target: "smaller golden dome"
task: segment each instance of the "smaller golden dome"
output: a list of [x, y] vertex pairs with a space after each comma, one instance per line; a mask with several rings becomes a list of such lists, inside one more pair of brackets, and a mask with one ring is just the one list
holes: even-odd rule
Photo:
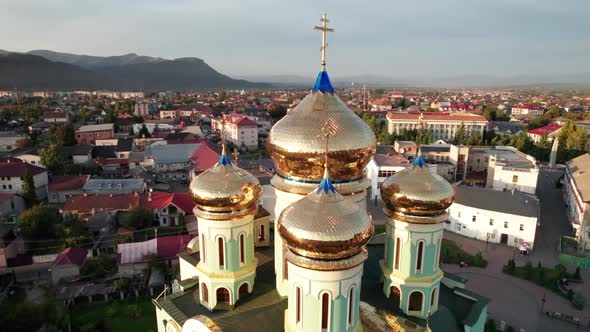
[[256, 209], [256, 202], [260, 195], [262, 190], [259, 182], [257, 178], [248, 172], [235, 166], [226, 156], [224, 151], [221, 157], [217, 164], [208, 170], [197, 176], [190, 184], [190, 190], [196, 204], [195, 215], [211, 219], [226, 219], [229, 213], [232, 216], [247, 214]]
[[288, 206], [281, 214], [278, 221], [279, 233], [291, 251], [301, 256], [313, 259], [340, 259], [352, 256], [360, 252], [369, 241], [374, 232], [374, 226], [369, 214], [358, 206], [347, 201], [335, 189], [326, 173], [318, 188], [302, 199]]
[[419, 153], [412, 166], [391, 176], [384, 181], [381, 188], [381, 196], [390, 212], [413, 216], [436, 216], [443, 215], [448, 207], [453, 203], [455, 193], [454, 189], [450, 183], [439, 175], [429, 171], [420, 153]]

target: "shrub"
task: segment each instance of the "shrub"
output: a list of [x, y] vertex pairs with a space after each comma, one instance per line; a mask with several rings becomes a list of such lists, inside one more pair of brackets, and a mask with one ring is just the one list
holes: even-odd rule
[[533, 273], [533, 267], [531, 262], [529, 261], [525, 264], [524, 269], [525, 276], [524, 274], [525, 279], [530, 280], [532, 279]]
[[581, 280], [581, 273], [580, 268], [581, 267], [577, 266], [574, 274], [574, 278], [580, 280]]
[[488, 319], [485, 324], [484, 331], [485, 332], [497, 332], [496, 324], [495, 320], [491, 319]]
[[515, 263], [513, 259], [509, 259], [507, 264], [503, 266], [503, 272], [512, 275], [515, 273], [516, 267]]
[[575, 308], [579, 310], [583, 310], [584, 308], [585, 303], [585, 299], [581, 294], [577, 293], [573, 296], [572, 301], [572, 303]]
[[567, 270], [565, 266], [561, 264], [557, 264], [555, 267], [555, 269], [558, 273], [560, 279], [561, 278], [566, 277], [567, 273]]
[[568, 295], [566, 295], [569, 300], [572, 301], [574, 297], [574, 293], [573, 290], [569, 289], [568, 288], [567, 294]]
[[141, 315], [141, 310], [137, 304], [131, 304], [127, 306], [126, 310], [127, 316], [131, 319], [136, 319], [140, 317]]

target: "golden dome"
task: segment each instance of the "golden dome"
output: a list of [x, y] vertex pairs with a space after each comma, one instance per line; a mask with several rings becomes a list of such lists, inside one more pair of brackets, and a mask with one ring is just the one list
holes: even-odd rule
[[217, 164], [208, 170], [197, 176], [190, 184], [190, 190], [196, 204], [195, 213], [198, 216], [213, 219], [226, 219], [229, 213], [232, 216], [244, 215], [253, 212], [256, 208], [256, 202], [261, 193], [261, 185], [256, 177], [232, 164], [223, 151], [221, 158]]
[[[412, 166], [391, 176], [384, 181], [381, 188], [381, 196], [387, 207], [386, 212], [391, 216], [391, 212], [407, 216], [432, 217], [446, 214], [446, 210], [453, 202], [455, 194], [454, 189], [450, 183], [439, 175], [429, 171], [420, 153], [415, 160]], [[440, 222], [437, 218], [435, 222]]]
[[327, 176], [322, 179], [319, 187], [300, 200], [287, 207], [281, 214], [278, 221], [279, 233], [291, 251], [301, 256], [312, 259], [340, 259], [352, 256], [360, 252], [369, 241], [374, 232], [374, 225], [368, 213], [356, 205], [346, 201], [343, 196], [339, 194]]
[[331, 122], [334, 133], [333, 137], [330, 141], [329, 156], [329, 168], [335, 183], [362, 178], [365, 167], [375, 153], [376, 139], [370, 127], [351, 110], [346, 105], [333, 91], [326, 72], [322, 71], [311, 93], [306, 96], [299, 104], [284, 117], [274, 125], [269, 134], [267, 149], [275, 163], [277, 174], [284, 178], [298, 180], [310, 180], [319, 182], [322, 178], [324, 165], [324, 142], [322, 138], [322, 131], [327, 121]]

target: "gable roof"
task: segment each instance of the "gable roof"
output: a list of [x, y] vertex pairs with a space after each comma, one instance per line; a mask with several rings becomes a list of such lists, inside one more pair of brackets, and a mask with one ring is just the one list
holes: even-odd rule
[[33, 176], [41, 173], [46, 172], [46, 169], [41, 167], [35, 166], [24, 162], [18, 161], [2, 161], [0, 164], [0, 177], [23, 177], [29, 175]]
[[58, 175], [51, 177], [51, 181], [48, 185], [48, 190], [50, 191], [71, 190], [82, 189], [89, 179], [91, 175]]
[[76, 247], [69, 247], [62, 251], [57, 257], [54, 261], [52, 267], [59, 265], [74, 265], [81, 266], [86, 259], [88, 253], [87, 249]]
[[82, 126], [75, 132], [85, 132], [100, 131], [113, 130], [114, 126], [114, 124], [110, 123], [109, 124], [105, 124], [87, 125]]
[[97, 212], [100, 211], [125, 210], [141, 205], [145, 205], [145, 197], [141, 195], [133, 193], [134, 194], [95, 194], [91, 195], [85, 194], [76, 195], [69, 197], [64, 206], [63, 211], [76, 211], [80, 213], [89, 213], [93, 210]]
[[562, 125], [552, 123], [545, 126], [531, 130], [528, 131], [529, 134], [532, 134], [541, 136], [548, 135], [560, 129], [561, 129]]
[[192, 215], [195, 204], [188, 192], [172, 193], [155, 192], [151, 194], [151, 199], [150, 204], [152, 209], [160, 210], [172, 204], [177, 207], [183, 211], [188, 215]]
[[574, 182], [578, 192], [584, 202], [590, 202], [590, 153], [585, 154], [571, 160], [567, 161], [566, 164], [568, 171], [572, 178]]
[[155, 145], [151, 145], [146, 148], [145, 153], [146, 156], [151, 156], [155, 163], [184, 163], [189, 161], [192, 157], [195, 152], [201, 145], [196, 143], [191, 143], [189, 144], [175, 144]]
[[214, 166], [217, 162], [219, 160], [220, 154], [212, 149], [206, 144], [202, 144], [193, 154], [191, 158], [194, 164], [194, 169], [198, 171], [204, 171]]

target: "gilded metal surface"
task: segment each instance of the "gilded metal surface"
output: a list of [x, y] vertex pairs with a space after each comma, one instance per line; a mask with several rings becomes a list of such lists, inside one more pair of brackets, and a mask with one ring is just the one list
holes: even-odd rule
[[278, 221], [279, 233], [291, 251], [308, 258], [325, 259], [337, 259], [351, 256], [360, 251], [369, 241], [373, 234], [374, 226], [369, 214], [356, 205], [346, 201], [344, 197], [336, 192], [314, 191], [302, 199], [285, 208], [281, 214]]
[[363, 170], [374, 154], [376, 146], [376, 138], [367, 124], [350, 110], [337, 96], [329, 93], [316, 92], [308, 95], [291, 111], [282, 119], [274, 125], [269, 134], [267, 148], [276, 165], [277, 173], [284, 177], [320, 180], [323, 174], [324, 152], [324, 142], [321, 137], [322, 128], [329, 119], [333, 122], [335, 134], [330, 140], [329, 148], [330, 172], [334, 180], [352, 179], [363, 176]]
[[388, 208], [383, 208], [383, 211], [386, 215], [395, 220], [411, 223], [422, 224], [435, 224], [445, 222], [448, 218], [448, 213], [441, 214], [432, 216], [432, 215], [425, 216], [421, 215], [411, 215], [397, 212], [393, 211]]
[[240, 210], [227, 211], [217, 212], [203, 210], [198, 207], [200, 206], [195, 206], [193, 212], [195, 216], [211, 220], [229, 220], [242, 217], [249, 215], [255, 215], [257, 207], [255, 204]]
[[[320, 181], [316, 183], [307, 183], [299, 182], [283, 178], [277, 175], [276, 175], [271, 178], [271, 185], [275, 188], [282, 191], [296, 194], [305, 195], [316, 189]], [[370, 181], [365, 177], [364, 177], [358, 181], [342, 183], [333, 183], [339, 193], [345, 196], [359, 193], [367, 189], [370, 185]]]
[[453, 202], [455, 194], [454, 189], [449, 182], [437, 174], [429, 172], [427, 167], [412, 166], [387, 178], [383, 183], [381, 189], [381, 196], [388, 208], [393, 211], [409, 215], [428, 216], [432, 216], [444, 214], [446, 210]]
[[221, 212], [238, 211], [246, 209], [255, 204], [261, 193], [261, 187], [257, 178], [251, 174], [231, 164], [226, 165], [216, 164], [215, 166], [197, 176], [190, 184], [190, 190], [199, 210], [213, 212]]
[[368, 254], [365, 248], [361, 248], [363, 249], [355, 255], [344, 259], [330, 260], [321, 260], [304, 257], [297, 254], [291, 251], [287, 251], [285, 254], [286, 259], [293, 264], [303, 268], [319, 271], [336, 271], [350, 269], [363, 263], [368, 258]]

